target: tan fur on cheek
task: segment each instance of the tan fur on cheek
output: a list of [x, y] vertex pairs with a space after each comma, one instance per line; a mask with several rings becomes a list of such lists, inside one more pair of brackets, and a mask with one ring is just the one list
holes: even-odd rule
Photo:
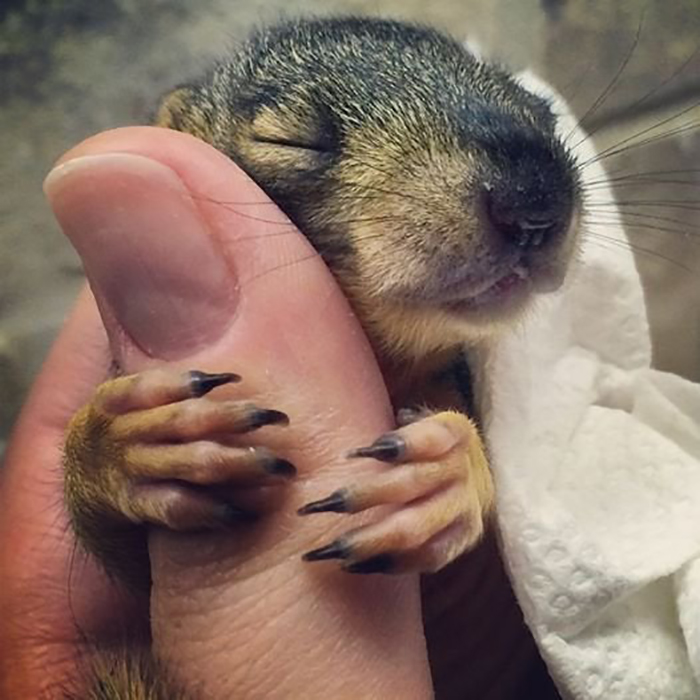
[[394, 153], [389, 148], [372, 152], [351, 149], [338, 174], [339, 181], [356, 196], [347, 220], [355, 222], [347, 228], [347, 234], [354, 242], [353, 248], [366, 295], [393, 302], [399, 302], [420, 296], [421, 289], [435, 283], [439, 268], [436, 264], [438, 256], [449, 256], [466, 262], [477, 257], [484, 244], [483, 230], [476, 208], [468, 205], [469, 193], [475, 186], [475, 169], [472, 157], [463, 150], [448, 152], [442, 147], [433, 146], [427, 149], [425, 143], [416, 145], [413, 153], [408, 143], [405, 153]]

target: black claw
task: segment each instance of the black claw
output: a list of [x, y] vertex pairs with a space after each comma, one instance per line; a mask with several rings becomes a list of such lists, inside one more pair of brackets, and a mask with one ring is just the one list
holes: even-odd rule
[[249, 415], [247, 420], [250, 428], [255, 429], [269, 425], [289, 425], [289, 417], [283, 412], [271, 409], [254, 409]]
[[273, 475], [291, 479], [297, 475], [297, 469], [292, 463], [285, 459], [273, 457], [269, 460], [266, 460], [264, 464], [264, 469], [269, 473]]
[[347, 559], [351, 553], [351, 548], [347, 542], [341, 538], [334, 541], [327, 545], [303, 554], [302, 559], [307, 562], [311, 562], [332, 559]]
[[318, 513], [329, 512], [345, 513], [349, 511], [348, 494], [345, 489], [341, 489], [334, 492], [328, 497], [309, 503], [297, 510], [297, 515], [306, 515]]
[[212, 374], [200, 371], [194, 370], [189, 372], [190, 394], [196, 398], [201, 397], [208, 393], [217, 387], [225, 384], [237, 382], [242, 379], [239, 375], [232, 373], [222, 373]]
[[394, 569], [395, 563], [393, 557], [389, 554], [381, 554], [370, 558], [343, 566], [343, 570], [349, 573], [356, 574], [389, 573]]
[[405, 454], [406, 448], [406, 444], [403, 438], [399, 435], [395, 433], [387, 433], [376, 440], [372, 445], [356, 449], [348, 453], [347, 457], [352, 458], [365, 457], [387, 462], [393, 462], [397, 461]]

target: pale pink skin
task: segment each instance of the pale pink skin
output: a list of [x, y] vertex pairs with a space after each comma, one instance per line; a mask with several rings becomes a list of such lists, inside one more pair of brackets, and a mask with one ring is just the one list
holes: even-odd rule
[[[117, 620], [145, 613], [108, 585], [94, 564], [73, 558], [74, 545], [61, 503], [60, 446], [67, 421], [107, 376], [110, 350], [130, 373], [155, 364], [242, 374], [245, 382], [219, 394], [241, 396], [290, 414], [291, 426], [265, 432], [265, 442], [295, 463], [300, 472], [254, 537], [213, 536], [206, 541], [160, 532], [151, 537], [154, 586], [151, 607], [155, 648], [185, 680], [209, 697], [266, 698], [429, 698], [432, 694], [422, 629], [417, 577], [349, 576], [332, 564], [304, 565], [299, 556], [347, 528], [350, 520], [339, 516], [297, 517], [296, 508], [345, 484], [350, 474], [378, 467], [342, 457], [348, 449], [367, 444], [392, 425], [392, 410], [368, 342], [328, 270], [263, 193], [227, 158], [190, 136], [153, 128], [128, 128], [100, 134], [70, 151], [47, 180], [46, 192], [57, 218], [83, 259], [103, 315], [86, 289], [64, 328], [28, 400], [12, 440], [0, 481], [0, 697], [10, 700], [37, 697], [73, 677], [80, 643], [74, 623], [107, 639]], [[181, 279], [182, 298], [159, 292], [177, 287]]]

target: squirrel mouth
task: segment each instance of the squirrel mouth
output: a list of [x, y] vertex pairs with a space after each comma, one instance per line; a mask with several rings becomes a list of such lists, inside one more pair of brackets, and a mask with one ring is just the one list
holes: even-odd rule
[[512, 267], [509, 272], [499, 277], [494, 281], [483, 288], [475, 294], [466, 294], [459, 299], [455, 299], [445, 306], [450, 310], [459, 313], [471, 311], [485, 311], [502, 306], [509, 306], [522, 300], [532, 289], [531, 271], [521, 263]]
[[530, 273], [528, 269], [522, 265], [516, 265], [511, 272], [499, 278], [491, 285], [484, 290], [473, 296], [465, 300], [465, 302], [475, 307], [500, 301], [510, 297], [515, 294], [519, 294], [529, 288]]

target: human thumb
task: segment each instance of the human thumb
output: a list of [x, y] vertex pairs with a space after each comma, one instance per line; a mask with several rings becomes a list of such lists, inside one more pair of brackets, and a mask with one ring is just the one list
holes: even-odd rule
[[[152, 604], [154, 641], [159, 654], [187, 681], [203, 683], [202, 692], [213, 697], [240, 692], [239, 660], [231, 671], [231, 649], [245, 656], [246, 631], [256, 626], [261, 595], [265, 595], [266, 619], [278, 619], [270, 638], [294, 638], [308, 650], [310, 667], [363, 669], [363, 678], [385, 678], [387, 664], [402, 664], [375, 652], [401, 636], [402, 653], [414, 663], [423, 646], [416, 579], [352, 579], [332, 569], [310, 569], [298, 556], [349, 524], [326, 520], [302, 521], [295, 516], [296, 507], [337, 487], [349, 475], [373, 465], [351, 465], [342, 457], [349, 448], [370, 442], [391, 425], [391, 411], [381, 377], [364, 334], [326, 267], [299, 233], [249, 179], [227, 158], [191, 137], [159, 129], [120, 129], [95, 137], [70, 152], [47, 180], [46, 189], [58, 220], [81, 255], [117, 360], [127, 373], [165, 362], [188, 369], [237, 372], [243, 379], [235, 394], [287, 412], [292, 424], [283, 436], [266, 438], [267, 443], [297, 465], [300, 477], [279, 509], [254, 533], [211, 536], [206, 540], [158, 531], [150, 537], [154, 585]], [[313, 680], [299, 665], [296, 653], [255, 654], [256, 669], [278, 678], [279, 697], [312, 697]], [[330, 673], [323, 691], [333, 697], [333, 683], [344, 689], [347, 681]], [[350, 659], [346, 636], [355, 640]], [[407, 681], [405, 674], [395, 674], [399, 686]]]

